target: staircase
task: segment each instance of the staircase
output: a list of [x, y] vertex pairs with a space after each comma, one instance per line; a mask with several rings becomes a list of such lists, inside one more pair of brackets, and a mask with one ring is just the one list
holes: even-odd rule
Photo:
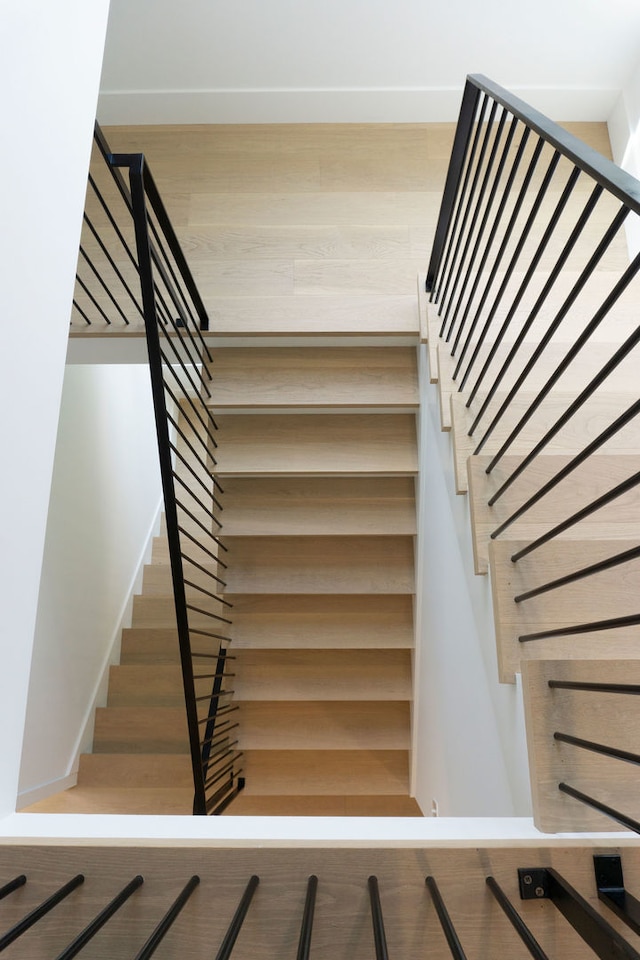
[[[211, 406], [219, 428], [216, 474], [224, 490], [223, 537], [228, 551], [225, 599], [231, 603], [234, 702], [239, 705], [238, 749], [242, 749], [246, 788], [225, 812], [231, 815], [421, 816], [410, 789], [415, 510], [417, 375], [415, 346], [316, 346], [303, 347], [257, 346], [219, 348], [214, 355]], [[121, 664], [111, 668], [107, 706], [97, 710], [93, 754], [82, 755], [76, 788], [29, 808], [34, 811], [190, 813], [190, 772], [167, 547], [161, 536], [145, 573], [142, 596], [135, 597], [132, 628], [123, 632]]]

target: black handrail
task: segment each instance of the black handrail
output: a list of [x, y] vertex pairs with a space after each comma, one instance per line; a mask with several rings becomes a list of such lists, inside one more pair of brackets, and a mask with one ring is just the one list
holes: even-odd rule
[[[95, 290], [89, 291], [99, 312], [112, 321], [108, 304], [113, 302], [118, 315], [126, 322], [128, 310], [143, 314], [147, 344], [164, 501], [165, 518], [194, 787], [194, 814], [222, 813], [244, 784], [237, 741], [212, 741], [220, 723], [230, 710], [229, 698], [233, 692], [223, 683], [228, 676], [229, 602], [223, 597], [226, 547], [219, 537], [222, 488], [215, 475], [216, 422], [207, 404], [211, 396], [211, 353], [202, 333], [210, 326], [205, 308], [143, 154], [113, 154], [97, 125], [94, 139], [125, 215], [120, 217], [109, 203], [107, 187], [97, 187], [97, 171], [90, 178], [89, 194], [98, 200], [99, 207], [106, 215], [105, 224], [115, 241], [102, 240], [94, 219], [90, 219], [90, 232], [98, 241], [108, 279], [102, 277], [99, 268], [92, 269], [100, 289], [108, 289], [108, 302], [101, 304]], [[127, 283], [124, 264], [135, 269], [135, 282]], [[214, 657], [218, 663], [214, 672], [207, 664]], [[208, 620], [213, 629], [202, 629]], [[192, 645], [197, 636], [198, 650]]]
[[[640, 348], [640, 321], [618, 333], [614, 313], [640, 275], [640, 255], [611, 263], [614, 244], [624, 243], [623, 231], [630, 216], [640, 216], [640, 182], [555, 123], [482, 75], [467, 77], [425, 286], [440, 320], [441, 345], [454, 359], [452, 381], [468, 412], [474, 457], [486, 453], [487, 503], [495, 520], [490, 536], [494, 540], [515, 529], [520, 542], [510, 555], [514, 564], [568, 533], [578, 536], [582, 525], [602, 517], [602, 510], [640, 487], [640, 472], [633, 458], [610, 483], [599, 471], [587, 472], [593, 457], [626, 428], [640, 425], [640, 391], [629, 398], [629, 387], [616, 391], [616, 377]], [[566, 604], [561, 621], [518, 635], [520, 643], [634, 628], [640, 624], [640, 612], [620, 610], [598, 617]], [[607, 390], [607, 415], [594, 438], [587, 437], [550, 476], [534, 481], [533, 468], [570, 427], [574, 444], [579, 417], [589, 414]], [[640, 548], [636, 543], [607, 558], [579, 566], [513, 596], [519, 604], [638, 560]], [[541, 509], [555, 491], [566, 491], [566, 509], [528, 536], [518, 536], [516, 521], [527, 522], [533, 507]], [[539, 371], [570, 320], [577, 325], [543, 377]], [[604, 287], [585, 309], [586, 295], [592, 293], [597, 270], [606, 270]], [[580, 374], [579, 364], [588, 348], [594, 350], [594, 370]], [[568, 487], [581, 468], [580, 499]], [[605, 352], [596, 338], [610, 330], [611, 348]], [[560, 413], [549, 402], [562, 388], [563, 408]], [[610, 748], [608, 756], [630, 760], [632, 753]], [[503, 464], [503, 477], [492, 483], [498, 464]], [[579, 373], [567, 388], [567, 373]], [[562, 282], [570, 268], [573, 272], [569, 283]], [[513, 463], [502, 463], [508, 453]]]

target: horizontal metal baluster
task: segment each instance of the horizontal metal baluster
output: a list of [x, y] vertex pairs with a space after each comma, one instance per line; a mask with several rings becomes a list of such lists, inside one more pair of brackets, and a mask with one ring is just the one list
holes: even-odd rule
[[432, 876], [427, 876], [425, 882], [435, 907], [441, 926], [446, 938], [449, 948], [454, 960], [466, 960], [466, 956], [449, 915], [435, 880]]
[[[227, 565], [219, 559], [217, 555], [204, 546], [191, 534], [180, 525], [177, 526], [180, 534], [194, 544], [208, 556], [226, 570]], [[221, 548], [226, 550], [226, 548], [220, 543]], [[216, 579], [215, 575], [212, 576]]]
[[[512, 556], [512, 560], [516, 562], [536, 549], [609, 503], [640, 484], [640, 471], [639, 471], [585, 507], [575, 513], [557, 525], [545, 534], [537, 538]], [[491, 534], [492, 539], [495, 534]]]
[[142, 876], [137, 875], [91, 922], [56, 958], [56, 960], [72, 960], [99, 931], [130, 897], [144, 882]]
[[634, 764], [640, 764], [640, 755], [602, 744], [558, 732], [554, 732], [554, 740], [606, 756]]
[[76, 281], [82, 289], [93, 305], [100, 314], [106, 323], [110, 326], [112, 321], [96, 299], [89, 288], [80, 276], [76, 272]]
[[[565, 244], [549, 275], [536, 301], [513, 344], [476, 419], [476, 423], [480, 418], [519, 351], [534, 322], [548, 297], [581, 235], [593, 211], [602, 192], [602, 188], [596, 185], [581, 215]], [[518, 393], [535, 364], [528, 362], [516, 379], [507, 396], [490, 422], [474, 452], [476, 454], [480, 452], [507, 410], [512, 400]]]
[[[536, 410], [597, 327], [622, 294], [640, 268], [640, 254], [618, 282], [586, 329], [542, 388], [501, 449], [495, 456], [487, 469], [488, 473]], [[640, 328], [638, 328], [613, 355], [545, 435], [523, 459], [517, 467], [494, 496], [496, 500], [514, 481], [593, 393], [637, 344], [640, 340]]]
[[25, 875], [20, 875], [0, 887], [0, 899], [3, 899], [27, 883], [27, 879]]
[[190, 897], [200, 882], [200, 878], [194, 874], [190, 879], [141, 949], [135, 956], [134, 960], [147, 960], [153, 955], [175, 921]]
[[79, 886], [83, 883], [85, 878], [82, 874], [78, 874], [72, 879], [30, 912], [21, 920], [0, 937], [0, 952], [5, 949], [53, 909]]
[[374, 943], [376, 956], [376, 960], [388, 960], [388, 951], [381, 905], [377, 877], [372, 875], [368, 879], [368, 887], [372, 919]]
[[[196, 395], [199, 395], [199, 390], [188, 367], [180, 353], [175, 342], [176, 338], [170, 336], [168, 332], [162, 325], [158, 325], [158, 329], [164, 338], [164, 342], [170, 347], [174, 356], [185, 375]], [[211, 398], [211, 392], [207, 382], [198, 374], [200, 380], [200, 384], [209, 398]], [[161, 347], [161, 355], [164, 363], [168, 366], [173, 366], [165, 353]], [[195, 368], [197, 365], [187, 352], [191, 365]], [[175, 321], [170, 317], [170, 322], [176, 331]]]
[[[239, 708], [237, 704], [235, 705], [230, 705], [222, 707], [218, 711], [218, 715], [224, 714], [225, 715], [229, 713], [236, 712]], [[207, 717], [198, 720], [198, 725], [209, 723], [211, 718]], [[216, 656], [217, 659], [217, 653]]]
[[[217, 615], [196, 606], [192, 604], [187, 603], [187, 609], [193, 612], [200, 613], [203, 615], [219, 621], [223, 619]], [[224, 622], [230, 622], [228, 621], [223, 621]]]
[[107, 248], [99, 233], [86, 212], [83, 215], [84, 221], [92, 234], [117, 277], [142, 318], [144, 317], [142, 308], [136, 297], [111, 254]]
[[[178, 508], [192, 520], [205, 534], [207, 536], [211, 538], [218, 544], [219, 540], [212, 530], [208, 528], [196, 517], [194, 513], [190, 510], [180, 501], [176, 500]], [[222, 525], [219, 521], [215, 521], [220, 528]]]
[[[455, 356], [460, 339], [463, 332], [473, 296], [479, 282], [483, 266], [488, 255], [487, 247], [474, 272], [474, 267], [488, 223], [497, 192], [498, 184], [505, 164], [507, 153], [515, 131], [515, 126], [512, 124], [492, 183], [466, 271], [464, 280], [451, 324], [454, 328], [458, 314], [469, 283], [475, 274], [467, 302], [454, 341], [451, 354]], [[503, 109], [494, 140], [484, 179], [470, 231], [470, 237], [475, 229], [476, 222], [480, 214], [481, 207], [502, 138], [508, 114], [507, 110]]]
[[[491, 286], [515, 228], [517, 221], [525, 200], [528, 196], [529, 187], [544, 147], [544, 143], [540, 138], [535, 147], [507, 225], [489, 282]], [[517, 263], [516, 252], [512, 255], [506, 268], [504, 277], [490, 307], [486, 318], [483, 323], [481, 332], [473, 350], [459, 388], [463, 389], [483, 345]]]
[[[200, 563], [183, 552], [181, 555], [183, 561], [195, 567], [205, 574], [205, 575], [219, 584], [220, 580], [211, 570], [209, 570]], [[232, 607], [233, 605], [219, 595], [215, 595], [215, 599], [219, 602], [228, 607]]]
[[78, 303], [74, 297], [72, 303], [73, 307], [77, 310], [85, 321], [87, 325], [92, 325], [91, 321], [85, 312]]
[[[174, 479], [183, 489], [216, 524], [220, 525], [220, 522], [214, 512], [205, 505], [198, 495], [195, 494], [192, 489], [188, 487], [183, 479], [178, 474], [174, 474]], [[219, 511], [222, 512], [223, 508], [221, 504], [211, 495], [211, 499], [214, 505], [217, 506]]]
[[[479, 266], [476, 279], [469, 304], [480, 282], [489, 253], [492, 247], [505, 211], [525, 149], [531, 131], [525, 127], [514, 157], [487, 243], [484, 255]], [[453, 379], [456, 380], [488, 297], [506, 249], [510, 231], [508, 227], [492, 266], [467, 334], [462, 350], [454, 371]], [[506, 162], [507, 156], [516, 127], [519, 121], [514, 116], [502, 161]], [[516, 223], [512, 215], [510, 222], [511, 231]], [[462, 383], [463, 386], [471, 369], [468, 368]]]
[[[214, 796], [207, 799], [207, 814], [220, 815], [239, 794], [245, 788], [245, 778], [241, 776], [242, 770], [241, 768], [235, 775], [236, 786], [233, 790], [233, 778], [226, 788], [222, 788], [214, 794]], [[227, 791], [225, 797], [225, 789]], [[231, 792], [228, 791], [231, 787]]]
[[640, 614], [631, 615], [586, 623], [577, 624], [566, 627], [558, 628], [554, 628], [524, 635], [518, 637], [518, 642], [525, 642], [548, 638], [549, 637], [598, 632], [610, 629], [616, 629], [640, 624]]
[[[640, 413], [640, 400], [635, 403], [622, 414], [584, 449], [574, 457], [553, 477], [548, 481], [510, 516], [495, 532], [497, 537], [505, 528], [526, 512], [586, 460]], [[488, 506], [493, 506], [498, 496], [494, 495], [488, 502]]]
[[[532, 259], [513, 299], [506, 317], [493, 344], [470, 392], [466, 405], [468, 408], [474, 400], [481, 385], [492, 363], [496, 353], [530, 283], [538, 264], [561, 215], [562, 210], [557, 207], [554, 212]], [[515, 267], [525, 246], [551, 182], [555, 174], [560, 158], [560, 153], [554, 152], [529, 213], [513, 254], [510, 266]], [[480, 419], [478, 415], [469, 431], [470, 436]], [[486, 406], [486, 400], [482, 407], [483, 413]], [[502, 289], [506, 289], [507, 277]]]
[[[184, 429], [180, 424], [179, 420], [176, 420], [171, 414], [167, 413], [167, 418], [178, 434], [192, 451], [196, 442], [204, 449], [207, 458], [211, 456], [208, 444], [208, 434], [202, 435], [203, 431], [196, 430], [188, 418], [181, 410], [181, 417], [187, 424], [194, 436], [190, 439]], [[210, 475], [210, 468], [206, 464], [205, 471]]]
[[574, 681], [570, 681], [548, 680], [548, 686], [553, 689], [566, 689], [589, 692], [601, 692], [628, 695], [640, 695], [640, 684], [625, 684], [601, 683]]
[[91, 259], [81, 244], [79, 248], [79, 253], [82, 257], [92, 273], [125, 323], [125, 325], [129, 325], [129, 320], [105, 281], [100, 272]]
[[239, 728], [239, 722], [231, 723], [226, 721], [222, 729], [218, 726], [214, 735], [208, 738], [204, 738], [201, 742], [203, 747], [207, 744], [214, 746], [223, 739], [228, 737], [232, 730]]
[[[184, 578], [185, 585], [190, 587], [203, 594], [215, 600], [219, 600], [219, 596], [211, 591], [194, 582]], [[232, 621], [219, 615], [210, 614], [220, 621], [226, 623], [231, 624]]]
[[304, 908], [297, 954], [296, 960], [309, 960], [314, 916], [314, 912], [318, 882], [317, 876], [313, 875], [308, 877], [307, 891]]
[[536, 960], [549, 960], [548, 956], [542, 948], [493, 877], [490, 876], [486, 878], [486, 884], [509, 920], [532, 957]]
[[[476, 153], [482, 127], [482, 120], [487, 109], [488, 97], [483, 94], [470, 151], [467, 157], [462, 187], [458, 195], [457, 204], [450, 235], [435, 294], [435, 298], [440, 307], [443, 307], [453, 272], [462, 234], [462, 228], [458, 229], [458, 224], [463, 210], [468, 210], [467, 189], [474, 165]], [[444, 321], [440, 329], [440, 337], [444, 332]]]
[[[230, 690], [222, 689], [217, 691], [214, 695], [215, 699], [226, 696], [232, 696], [235, 694], [235, 690]], [[195, 697], [195, 702], [207, 702], [211, 701], [212, 697], [211, 693], [207, 693], [206, 695], [202, 696]], [[225, 673], [221, 676], [227, 676]]]
[[[225, 742], [219, 749], [215, 749], [208, 754], [207, 758], [203, 761], [202, 766], [205, 771], [219, 762], [215, 758], [222, 755], [227, 755], [232, 752], [239, 752], [232, 749], [239, 743], [238, 739], [231, 741], [225, 738]], [[214, 747], [213, 740], [205, 737], [202, 741], [202, 747]]]
[[477, 105], [480, 98], [480, 93], [476, 86], [467, 80], [464, 87], [457, 125], [438, 218], [430, 260], [428, 266], [425, 287], [426, 291], [431, 294], [430, 301], [434, 300], [436, 284], [441, 273], [441, 263], [452, 225], [453, 212], [459, 195], [462, 181], [462, 172], [465, 167]]
[[601, 561], [597, 562], [572, 573], [525, 592], [514, 597], [514, 602], [519, 603], [587, 577], [602, 572], [640, 557], [640, 547], [635, 547]]
[[[186, 401], [206, 433], [214, 448], [218, 445], [215, 437], [218, 427], [209, 408], [203, 404], [198, 408], [191, 397], [187, 394], [183, 394], [180, 401], [175, 395], [167, 383], [165, 378], [164, 388], [176, 405], [176, 408], [181, 410], [181, 414], [185, 419], [191, 428], [197, 433], [197, 428], [187, 415], [184, 406], [184, 401]], [[202, 412], [206, 414], [208, 423], [203, 419]], [[182, 389], [179, 379], [178, 383]]]
[[616, 821], [622, 825], [635, 832], [640, 834], [640, 823], [627, 815], [607, 805], [572, 787], [568, 784], [561, 782], [558, 786], [559, 790], [567, 795], [588, 805]]
[[[487, 150], [489, 146], [498, 105], [494, 101], [491, 107], [483, 140], [468, 201], [467, 211], [461, 230], [461, 236], [466, 235], [459, 261], [458, 270], [451, 291], [448, 302], [445, 306], [443, 297], [442, 305], [445, 323], [448, 318], [462, 274], [463, 269], [470, 247], [489, 179], [492, 164], [495, 157], [495, 145], [484, 173], [477, 199], [474, 203], [476, 189], [480, 179]], [[456, 307], [446, 338], [448, 343], [454, 328], [458, 311]], [[466, 221], [469, 214], [473, 210], [468, 230], [466, 228]], [[468, 262], [467, 278], [472, 265], [472, 261]], [[459, 296], [463, 295], [464, 288]]]

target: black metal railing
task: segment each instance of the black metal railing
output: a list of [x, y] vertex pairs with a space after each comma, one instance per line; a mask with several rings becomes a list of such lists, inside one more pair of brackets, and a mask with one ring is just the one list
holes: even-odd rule
[[221, 813], [244, 785], [237, 734], [237, 705], [233, 703], [232, 666], [234, 658], [229, 653], [230, 604], [223, 598], [227, 551], [219, 536], [222, 488], [216, 477], [217, 424], [207, 404], [211, 397], [211, 354], [201, 331], [208, 329], [207, 313], [143, 154], [112, 154], [100, 129], [96, 127], [95, 144], [109, 177], [98, 187], [99, 167], [90, 175], [85, 222], [95, 243], [90, 254], [82, 248], [78, 269], [89, 266], [91, 276], [78, 277], [79, 288], [93, 292], [89, 302], [81, 306], [87, 322], [91, 303], [105, 322], [133, 323], [142, 316], [147, 343], [164, 500], [165, 518], [194, 784], [194, 814]]
[[[637, 495], [640, 479], [637, 360], [640, 329], [636, 307], [640, 254], [629, 259], [625, 227], [640, 214], [640, 183], [597, 152], [484, 76], [469, 76], [466, 84], [426, 280], [432, 310], [437, 314], [440, 349], [451, 355], [456, 430], [473, 439], [469, 452], [485, 456], [486, 502], [494, 519], [493, 540], [508, 531], [524, 542], [510, 557], [515, 563], [563, 537], [591, 536], [588, 525], [604, 520], [607, 510], [619, 508], [618, 522], [627, 525], [629, 541], [605, 558], [533, 586], [514, 598], [519, 604], [615, 567], [623, 568], [640, 556], [640, 513]], [[640, 603], [613, 616], [586, 618], [579, 606], [559, 624], [519, 636], [522, 643], [553, 637], [635, 629], [640, 623]], [[593, 469], [598, 456], [622, 450], [629, 454], [615, 475]], [[543, 506], [556, 494], [567, 503], [564, 514], [544, 523]], [[570, 453], [535, 473], [541, 456], [561, 449]], [[518, 520], [535, 524], [537, 535], [519, 533]]]
[[[394, 955], [394, 942], [401, 928], [411, 956], [441, 955], [445, 941], [453, 960], [467, 960], [463, 940], [476, 952], [491, 942], [513, 950], [514, 940], [509, 934], [509, 924], [534, 960], [550, 960], [549, 948], [556, 957], [564, 956], [567, 942], [575, 943], [575, 937], [553, 923], [556, 909], [591, 951], [604, 960], [639, 960], [640, 954], [619, 930], [627, 927], [635, 934], [640, 933], [640, 901], [625, 888], [621, 856], [607, 853], [593, 856], [594, 884], [585, 897], [554, 867], [523, 867], [505, 874], [501, 883], [491, 874], [484, 876], [488, 897], [465, 881], [462, 903], [459, 884], [445, 879], [441, 888], [433, 875], [426, 876], [424, 883], [428, 894], [424, 912], [412, 918], [407, 939], [407, 917], [400, 927], [394, 922], [390, 947], [385, 927], [378, 877], [370, 876], [367, 883], [371, 918], [371, 938], [376, 960], [387, 960]], [[195, 943], [189, 937], [185, 919], [174, 926], [197, 888], [202, 892], [191, 904], [191, 920], [216, 920], [219, 910], [202, 888], [207, 879], [194, 874], [184, 885], [148, 935], [145, 911], [156, 913], [165, 893], [153, 889], [154, 881], [138, 875], [124, 885], [57, 955], [55, 960], [70, 960], [82, 951], [131, 899], [133, 905], [126, 922], [110, 942], [109, 957], [131, 957], [136, 944], [146, 937], [135, 955], [135, 960], [149, 960], [166, 937], [172, 957], [179, 950], [192, 957]], [[86, 880], [79, 874], [0, 934], [0, 952], [20, 938], [28, 951], [34, 950], [34, 934], [41, 934], [41, 944], [59, 944], [61, 930], [71, 930], [85, 920], [68, 917], [62, 926], [48, 915]], [[252, 927], [261, 947], [265, 944], [255, 924], [266, 921], [265, 904], [277, 907], [271, 926], [282, 924], [280, 910], [282, 894], [253, 874], [246, 884], [215, 955], [215, 960], [230, 960], [259, 886], [263, 903]], [[297, 960], [307, 960], [312, 954], [312, 938], [317, 890], [322, 887], [317, 875], [308, 878], [298, 941]], [[332, 941], [319, 943], [319, 955], [326, 955], [328, 946], [340, 950], [341, 937], [345, 936], [354, 948], [354, 929], [360, 930], [360, 918], [352, 916], [345, 932], [332, 925]], [[335, 891], [320, 903], [323, 925], [335, 919]], [[282, 942], [293, 946], [295, 932], [288, 917]], [[288, 897], [296, 897], [298, 884], [292, 879]], [[404, 877], [401, 896], [406, 896], [410, 881]], [[539, 908], [545, 900], [553, 906], [550, 913]], [[598, 911], [590, 901], [597, 897], [604, 910]], [[211, 932], [208, 950], [212, 957], [215, 938]], [[512, 900], [519, 895], [523, 907], [516, 909]], [[513, 893], [508, 896], [503, 885], [506, 880]], [[79, 900], [73, 904], [85, 916]], [[105, 950], [104, 939], [94, 949]], [[536, 901], [534, 912], [526, 901]], [[495, 901], [501, 912], [491, 909]], [[358, 879], [349, 882], [357, 889]], [[99, 902], [103, 893], [93, 894]], [[452, 894], [453, 906], [446, 906]]]

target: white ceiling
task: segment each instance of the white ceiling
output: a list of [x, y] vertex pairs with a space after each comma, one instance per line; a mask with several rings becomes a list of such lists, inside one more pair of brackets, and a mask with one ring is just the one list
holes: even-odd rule
[[100, 115], [103, 122], [226, 122], [414, 120], [453, 119], [465, 74], [479, 71], [518, 93], [558, 119], [606, 119], [623, 85], [640, 59], [640, 0], [484, 0], [483, 4], [468, 0], [181, 0], [112, 0], [104, 63]]

